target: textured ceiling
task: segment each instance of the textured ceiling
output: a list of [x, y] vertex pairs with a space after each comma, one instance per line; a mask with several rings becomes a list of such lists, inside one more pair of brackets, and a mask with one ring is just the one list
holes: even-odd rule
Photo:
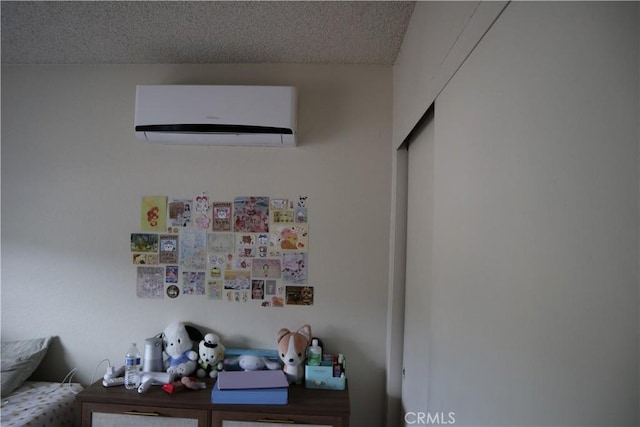
[[1, 1], [1, 58], [3, 64], [114, 64], [155, 63], [318, 63], [393, 64], [395, 60], [415, 3], [410, 1], [174, 1]]

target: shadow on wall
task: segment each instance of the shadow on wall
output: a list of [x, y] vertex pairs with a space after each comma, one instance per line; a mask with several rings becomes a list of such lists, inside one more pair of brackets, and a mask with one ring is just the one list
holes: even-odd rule
[[65, 359], [64, 355], [66, 351], [62, 344], [61, 340], [58, 336], [54, 336], [51, 340], [46, 355], [36, 370], [29, 379], [30, 380], [60, 382], [65, 378], [59, 376], [59, 372], [69, 373], [73, 368], [68, 365]]

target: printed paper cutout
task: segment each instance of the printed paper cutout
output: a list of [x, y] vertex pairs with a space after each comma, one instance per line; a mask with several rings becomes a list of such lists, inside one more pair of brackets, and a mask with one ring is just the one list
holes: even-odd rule
[[234, 230], [237, 232], [260, 233], [269, 231], [269, 197], [239, 197], [234, 199]]
[[[164, 196], [149, 196], [142, 199], [141, 228], [155, 227], [154, 232], [131, 233], [131, 254], [133, 263], [138, 265], [137, 293], [140, 298], [163, 298], [165, 292], [169, 298], [177, 298], [181, 293], [187, 295], [206, 295], [209, 300], [222, 300], [240, 303], [254, 301], [254, 306], [271, 307], [282, 307], [286, 305], [312, 305], [314, 301], [314, 287], [308, 285], [308, 265], [309, 231], [307, 205], [308, 199], [305, 195], [295, 199], [260, 197], [236, 197], [233, 202], [213, 202], [205, 191], [192, 199], [168, 198]], [[142, 267], [159, 263], [158, 267]]]
[[164, 286], [164, 267], [138, 267], [137, 274], [137, 296], [141, 298], [158, 299], [163, 298]]
[[164, 230], [166, 220], [167, 198], [166, 196], [146, 196], [142, 198], [141, 207], [141, 231], [160, 232]]
[[194, 227], [198, 229], [208, 230], [210, 226], [211, 222], [211, 207], [210, 203], [209, 198], [205, 191], [198, 196], [194, 199], [195, 215], [194, 223]]
[[253, 280], [252, 283], [252, 288], [251, 286], [252, 293], [251, 298], [255, 300], [262, 300], [264, 299], [265, 291], [265, 281], [263, 280]]
[[183, 272], [183, 294], [188, 295], [205, 295], [205, 272]]
[[281, 263], [280, 259], [253, 259], [252, 262], [252, 276], [255, 278], [271, 278], [276, 279], [281, 277]]
[[285, 253], [282, 257], [282, 278], [284, 283], [291, 284], [300, 284], [307, 283], [307, 253]]
[[205, 270], [207, 257], [206, 254], [206, 247], [207, 233], [203, 230], [197, 230], [181, 229], [179, 237], [179, 241], [180, 247], [179, 251], [180, 265], [184, 270]]
[[250, 271], [236, 271], [232, 270], [230, 271], [225, 271], [224, 276], [224, 290], [249, 290], [251, 283]]
[[232, 231], [231, 223], [232, 219], [232, 204], [229, 202], [213, 202], [213, 231]]
[[160, 248], [159, 262], [163, 264], [178, 263], [178, 235], [159, 235], [159, 250]]
[[177, 232], [179, 228], [190, 227], [192, 224], [192, 205], [193, 203], [191, 199], [179, 199], [173, 198], [169, 200], [168, 205], [167, 228], [170, 232]]
[[311, 286], [286, 286], [286, 305], [313, 305], [314, 299], [314, 288]]
[[158, 234], [134, 233], [131, 236], [131, 252], [151, 252], [158, 253]]

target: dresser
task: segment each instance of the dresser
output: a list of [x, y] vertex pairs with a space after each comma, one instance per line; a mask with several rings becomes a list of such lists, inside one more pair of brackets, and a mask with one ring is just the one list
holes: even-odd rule
[[158, 386], [152, 386], [145, 394], [138, 394], [136, 390], [128, 390], [121, 386], [104, 388], [100, 380], [86, 388], [76, 396], [74, 406], [76, 425], [97, 427], [114, 426], [122, 427], [127, 426], [210, 427], [307, 426], [349, 427], [350, 410], [349, 389], [339, 391], [306, 389], [300, 385], [289, 387], [288, 405], [266, 405], [210, 404], [213, 381], [206, 380], [207, 388], [203, 390], [188, 390], [172, 394], [167, 393]]

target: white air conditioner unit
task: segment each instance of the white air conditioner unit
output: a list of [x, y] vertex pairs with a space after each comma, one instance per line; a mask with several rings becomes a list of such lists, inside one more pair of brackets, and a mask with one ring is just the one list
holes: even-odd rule
[[135, 122], [135, 131], [137, 139], [153, 143], [187, 145], [287, 146], [294, 146], [296, 142], [296, 119], [297, 97], [295, 88], [286, 86], [226, 86], [196, 85], [138, 85], [136, 89]]

